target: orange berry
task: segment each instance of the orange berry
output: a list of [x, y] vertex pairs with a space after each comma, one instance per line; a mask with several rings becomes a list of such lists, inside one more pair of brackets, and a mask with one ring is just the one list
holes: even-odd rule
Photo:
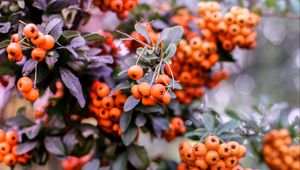
[[232, 41], [235, 45], [236, 44], [241, 47], [245, 44], [245, 39], [242, 35], [238, 35], [236, 36], [232, 39]]
[[119, 124], [114, 124], [112, 128], [113, 131], [118, 132], [120, 128]]
[[45, 42], [44, 43], [39, 45], [40, 47], [41, 48], [48, 51], [49, 50], [53, 49], [53, 48], [55, 44], [55, 39], [50, 35], [46, 35], [44, 36]]
[[187, 72], [182, 72], [180, 76], [180, 78], [179, 78], [182, 83], [189, 83], [192, 78], [190, 72], [189, 72], [185, 71]]
[[33, 102], [37, 100], [39, 96], [39, 91], [37, 89], [33, 88], [28, 92], [27, 93], [23, 93], [24, 98], [25, 98], [30, 101]]
[[31, 24], [27, 24], [24, 28], [23, 31], [24, 35], [28, 38], [33, 38], [37, 36], [39, 32], [39, 31], [38, 27], [34, 24], [30, 23]]
[[122, 0], [113, 0], [110, 5], [112, 11], [119, 12], [123, 11], [124, 5]]
[[32, 38], [31, 37], [31, 41], [34, 45], [38, 46], [42, 46], [41, 45], [45, 44], [46, 40], [45, 41], [45, 37], [43, 33], [39, 32], [38, 35]]
[[143, 97], [142, 100], [142, 104], [146, 106], [152, 106], [156, 105], [157, 100], [152, 96], [147, 96], [149, 97]]
[[233, 36], [235, 36], [239, 34], [240, 32], [240, 27], [236, 24], [232, 24], [231, 26], [230, 24], [228, 31], [229, 29], [229, 33]]
[[2, 142], [6, 141], [6, 132], [1, 129], [0, 130], [0, 142]]
[[237, 15], [236, 21], [239, 26], [245, 26], [247, 23], [247, 19], [249, 18], [245, 15], [239, 15], [238, 17]]
[[227, 51], [232, 51], [234, 47], [233, 43], [229, 40], [227, 39], [228, 40], [224, 40], [222, 43], [222, 47]]
[[143, 82], [138, 85], [138, 90], [142, 96], [143, 97], [149, 97], [151, 94], [151, 88], [150, 84], [147, 83], [147, 82]]
[[205, 145], [208, 150], [218, 150], [218, 149], [220, 145], [220, 141], [218, 137], [213, 135], [209, 136], [208, 136], [205, 141]]
[[238, 158], [240, 158], [244, 157], [247, 151], [247, 148], [245, 146], [241, 145], [239, 145], [239, 153], [237, 155]]
[[110, 115], [108, 110], [104, 109], [100, 109], [99, 115], [98, 113], [97, 116], [99, 116], [100, 119], [109, 119], [109, 117]]
[[[101, 127], [107, 128], [112, 128], [110, 127], [114, 124], [113, 123], [111, 120], [107, 119], [100, 119], [98, 122]], [[113, 129], [109, 129], [111, 130]]]
[[217, 23], [221, 21], [222, 17], [222, 16], [221, 12], [215, 12], [210, 15], [210, 20], [215, 23]]
[[157, 79], [156, 82], [157, 83], [162, 84], [166, 86], [170, 84], [170, 80], [171, 81], [169, 76], [164, 74], [160, 74]]
[[127, 99], [127, 96], [123, 95], [120, 95], [116, 97], [115, 102], [115, 106], [116, 106], [121, 109], [123, 109], [125, 103]]
[[19, 35], [16, 33], [12, 35], [11, 38], [11, 42], [14, 43], [19, 43]]
[[189, 41], [189, 45], [190, 45], [192, 49], [200, 49], [201, 47], [201, 39], [199, 37], [195, 37], [193, 38]]
[[208, 165], [206, 161], [202, 158], [200, 158], [198, 157], [195, 162], [195, 165], [201, 169], [203, 169], [203, 170], [208, 168]]
[[166, 91], [164, 86], [160, 84], [156, 84], [152, 86], [151, 91], [151, 95], [157, 99], [161, 99], [164, 95]]
[[184, 141], [180, 143], [178, 147], [179, 153], [182, 154], [187, 150], [191, 148], [192, 148], [191, 144], [186, 141]]
[[18, 134], [16, 132], [12, 131], [8, 131], [6, 134], [6, 141], [9, 143], [7, 144], [14, 145], [18, 143]]
[[239, 145], [240, 146], [237, 142], [233, 141], [228, 142], [227, 144], [229, 147], [231, 151], [231, 155], [236, 156], [239, 154], [239, 147], [240, 149]]
[[221, 160], [219, 161], [214, 165], [211, 167], [211, 170], [227, 170], [226, 166], [224, 161]]
[[194, 145], [193, 148], [193, 154], [196, 156], [204, 156], [207, 152], [206, 146], [205, 145], [201, 143], [198, 143]]
[[224, 16], [224, 20], [226, 24], [230, 25], [234, 23], [235, 21], [234, 15], [231, 13], [226, 13]]
[[11, 149], [11, 147], [9, 143], [7, 142], [1, 142], [0, 145], [0, 154], [5, 155], [9, 153]]
[[140, 85], [135, 85], [131, 87], [131, 93], [135, 99], [140, 99], [141, 97], [141, 95], [139, 91], [138, 90], [138, 86]]
[[18, 56], [22, 54], [22, 49], [21, 45], [20, 45], [17, 43], [11, 43], [7, 46], [7, 50], [6, 48], [8, 54], [15, 57]]
[[46, 56], [46, 51], [44, 49], [40, 48], [34, 48], [31, 53], [31, 57], [38, 62], [43, 61]]
[[108, 96], [110, 93], [110, 88], [106, 85], [108, 84], [103, 83], [99, 83], [97, 86], [96, 91], [97, 95], [102, 98]]
[[142, 78], [144, 73], [143, 74], [143, 70], [142, 67], [141, 67], [137, 65], [135, 65], [131, 66], [128, 70], [128, 77], [134, 80], [138, 80]]
[[21, 156], [19, 156], [16, 158], [16, 162], [22, 164], [26, 164], [28, 161], [25, 157]]
[[244, 168], [238, 165], [234, 167], [233, 166], [232, 170], [249, 170], [249, 168], [244, 169]]
[[159, 99], [159, 103], [162, 105], [168, 105], [170, 103], [171, 99], [171, 97], [169, 93], [167, 92], [166, 91], [161, 99]]
[[226, 159], [225, 157], [225, 161], [224, 159], [226, 167], [231, 168], [232, 168], [238, 164], [238, 159], [235, 157], [227, 157]]
[[193, 156], [193, 152], [192, 149], [190, 149], [186, 150], [186, 152], [184, 154], [184, 158], [188, 161], [195, 161], [196, 158], [194, 154]]
[[229, 146], [225, 143], [221, 144], [218, 150], [218, 152], [221, 158], [227, 157], [231, 155], [231, 151]]
[[17, 83], [17, 87], [20, 92], [25, 93], [26, 93], [32, 90], [33, 86], [33, 81], [28, 77], [23, 77], [19, 79]]
[[119, 121], [120, 118], [122, 113], [120, 109], [116, 108], [112, 108], [109, 112], [109, 115], [112, 120], [116, 122]]
[[133, 0], [127, 0], [124, 5], [125, 9], [129, 11], [133, 10], [136, 6], [137, 4], [137, 2]]
[[16, 164], [16, 157], [12, 154], [8, 154], [6, 155], [5, 155], [3, 159], [3, 163], [8, 166], [12, 166]]
[[220, 158], [217, 152], [215, 151], [210, 150], [210, 152], [209, 150], [205, 156], [205, 159], [209, 166], [210, 165], [215, 165], [220, 159]]
[[113, 98], [109, 97], [104, 97], [102, 100], [102, 107], [106, 109], [109, 109], [113, 107], [114, 106], [114, 102]]

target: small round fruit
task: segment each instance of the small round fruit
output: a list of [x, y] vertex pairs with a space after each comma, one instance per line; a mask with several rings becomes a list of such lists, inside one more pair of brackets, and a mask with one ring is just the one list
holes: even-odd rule
[[110, 93], [110, 88], [106, 85], [108, 84], [102, 83], [101, 83], [97, 85], [96, 92], [98, 96], [102, 98], [108, 96]]
[[138, 85], [133, 85], [131, 88], [131, 93], [135, 99], [140, 99], [141, 97], [141, 95], [139, 91], [138, 90]]
[[142, 67], [141, 67], [137, 65], [135, 65], [131, 66], [128, 70], [128, 77], [134, 80], [138, 80], [142, 78], [144, 73], [143, 74], [143, 70]]
[[212, 149], [210, 152], [209, 150], [205, 156], [205, 159], [208, 164], [211, 165], [215, 165], [220, 159], [220, 158], [217, 152], [216, 151], [212, 151]]
[[116, 122], [119, 121], [120, 118], [122, 113], [120, 109], [116, 108], [112, 108], [109, 112], [110, 118], [114, 121]]
[[8, 166], [12, 166], [16, 164], [16, 156], [12, 154], [8, 154], [6, 155], [5, 155], [3, 159], [3, 163]]
[[160, 104], [163, 105], [168, 105], [170, 103], [171, 99], [171, 97], [169, 93], [167, 92], [165, 92], [163, 96], [159, 101]]
[[220, 145], [220, 141], [218, 137], [213, 135], [209, 136], [208, 136], [205, 141], [205, 145], [208, 150], [215, 150], [217, 151]]
[[27, 24], [24, 28], [23, 31], [25, 36], [28, 38], [33, 38], [37, 36], [39, 32], [39, 30], [37, 26], [37, 25], [30, 23], [31, 24]]
[[36, 101], [38, 99], [39, 95], [39, 91], [36, 89], [35, 88], [31, 89], [28, 93], [23, 93], [23, 96], [28, 100], [32, 102]]
[[113, 0], [110, 5], [112, 11], [119, 12], [123, 11], [124, 5], [123, 1], [121, 0]]
[[193, 148], [193, 154], [196, 156], [204, 156], [207, 152], [206, 146], [205, 145], [201, 143], [198, 143], [194, 145]]
[[156, 82], [157, 83], [162, 84], [166, 86], [169, 85], [171, 80], [170, 80], [169, 76], [164, 74], [160, 74], [157, 79]]
[[164, 95], [166, 91], [164, 86], [160, 84], [156, 84], [152, 86], [151, 91], [151, 95], [157, 99], [159, 100], [159, 99], [163, 98]]
[[147, 96], [149, 97], [143, 97], [142, 100], [142, 104], [146, 106], [152, 106], [156, 105], [157, 100], [153, 97], [151, 96]]
[[218, 150], [218, 152], [221, 158], [227, 157], [231, 155], [231, 151], [229, 145], [225, 144], [227, 143], [222, 143], [224, 144], [221, 144]]
[[31, 53], [31, 57], [38, 62], [43, 61], [46, 56], [46, 51], [44, 49], [40, 48], [34, 48]]
[[133, 10], [136, 6], [137, 4], [138, 3], [134, 0], [127, 0], [124, 5], [125, 9], [129, 11]]
[[1, 142], [0, 145], [0, 154], [5, 155], [9, 153], [11, 149], [11, 147], [9, 143], [5, 142]]
[[53, 49], [53, 48], [55, 44], [55, 39], [50, 35], [46, 35], [44, 36], [45, 42], [44, 43], [40, 45], [40, 49], [41, 48], [48, 51], [49, 50]]
[[43, 33], [39, 32], [37, 36], [33, 38], [31, 38], [31, 42], [35, 45], [37, 46], [41, 46], [42, 45], [46, 42], [45, 37]]
[[149, 97], [151, 94], [151, 88], [150, 84], [146, 82], [143, 82], [138, 85], [138, 90], [142, 96], [143, 97]]
[[23, 77], [19, 79], [17, 83], [17, 87], [20, 92], [25, 93], [26, 93], [32, 90], [33, 86], [33, 81], [28, 77]]
[[8, 131], [6, 135], [6, 140], [10, 145], [14, 145], [18, 143], [18, 134], [16, 132], [12, 131]]
[[19, 35], [16, 33], [12, 35], [11, 38], [11, 42], [14, 43], [19, 43]]
[[22, 53], [22, 48], [20, 44], [16, 43], [10, 43], [7, 47], [7, 53], [10, 55], [15, 57], [21, 55]]
[[104, 97], [102, 100], [102, 107], [106, 109], [110, 109], [110, 108], [114, 107], [114, 102], [113, 98], [109, 97]]

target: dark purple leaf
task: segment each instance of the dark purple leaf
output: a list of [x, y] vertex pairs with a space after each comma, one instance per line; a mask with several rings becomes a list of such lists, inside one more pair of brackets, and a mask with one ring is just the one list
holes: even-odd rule
[[131, 121], [133, 112], [131, 111], [127, 112], [122, 113], [120, 120], [120, 127], [123, 133], [124, 132], [127, 130], [127, 129]]
[[55, 18], [53, 19], [46, 24], [45, 29], [45, 34], [49, 34], [58, 24], [59, 26], [59, 24], [61, 21], [61, 19], [57, 18]]
[[131, 110], [136, 106], [137, 106], [140, 101], [140, 100], [135, 99], [132, 95], [128, 97], [124, 105], [124, 111], [127, 112]]
[[128, 148], [128, 159], [131, 164], [132, 165], [137, 169], [147, 169], [148, 165], [149, 167], [150, 161], [147, 152], [144, 147], [135, 145], [133, 145]]
[[60, 72], [61, 76], [63, 82], [69, 90], [72, 95], [77, 98], [77, 99], [79, 103], [82, 108], [84, 107], [86, 103], [85, 99], [83, 95], [82, 88], [81, 84], [78, 78], [69, 70], [64, 68], [60, 68]]
[[83, 166], [82, 170], [98, 170], [100, 165], [100, 163], [99, 159], [94, 159], [92, 160]]
[[65, 149], [63, 144], [60, 138], [58, 137], [46, 137], [44, 140], [44, 144], [48, 152], [49, 152], [55, 155], [64, 155], [65, 153]]
[[70, 46], [74, 48], [74, 49], [85, 45], [85, 39], [83, 37], [79, 36], [80, 37], [76, 37], [71, 40], [70, 45]]
[[23, 67], [22, 72], [23, 76], [27, 76], [34, 70], [36, 65], [36, 61], [35, 60], [31, 58], [32, 59], [27, 60]]
[[169, 130], [169, 122], [166, 118], [158, 117], [151, 117], [152, 125], [153, 128], [155, 133], [158, 138], [161, 138], [162, 132], [164, 130]]
[[5, 22], [7, 23], [0, 23], [0, 33], [8, 33], [9, 30], [11, 26], [11, 23], [9, 22]]
[[147, 120], [144, 115], [145, 114], [139, 113], [136, 118], [135, 121], [136, 126], [140, 127], [144, 126]]
[[138, 133], [138, 130], [136, 126], [130, 125], [124, 133], [123, 131], [121, 138], [125, 146], [129, 146], [132, 142], [133, 143]]
[[18, 144], [17, 151], [18, 154], [21, 155], [26, 153], [32, 150], [36, 147], [37, 143], [36, 141], [32, 142], [28, 142], [20, 144]]

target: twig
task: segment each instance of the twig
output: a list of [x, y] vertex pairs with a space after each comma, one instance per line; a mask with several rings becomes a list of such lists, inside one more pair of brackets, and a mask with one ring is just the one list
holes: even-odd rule
[[174, 83], [175, 79], [171, 68], [169, 64], [164, 60], [164, 61], [167, 65], [171, 73], [172, 79], [173, 80], [172, 82], [172, 86], [174, 89]]
[[19, 20], [19, 22], [25, 25], [28, 25], [26, 23], [21, 20]]
[[37, 76], [37, 68], [38, 62], [36, 61], [35, 65], [35, 69], [34, 82], [34, 88], [36, 88]]

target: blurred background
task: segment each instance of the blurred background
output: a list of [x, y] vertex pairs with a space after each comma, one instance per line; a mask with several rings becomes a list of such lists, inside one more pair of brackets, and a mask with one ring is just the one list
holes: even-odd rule
[[[234, 57], [237, 61], [237, 65], [231, 63], [223, 65], [233, 74], [229, 79], [223, 82], [216, 88], [209, 92], [205, 98], [206, 105], [209, 106], [222, 113], [226, 108], [234, 108], [243, 111], [247, 111], [250, 106], [263, 102], [268, 103], [280, 102], [282, 101], [287, 102], [292, 109], [293, 114], [290, 116], [300, 115], [300, 27], [299, 17], [300, 11], [300, 0], [225, 0], [221, 3], [225, 4], [224, 9], [225, 10], [234, 5], [238, 4], [259, 11], [262, 15], [261, 21], [257, 29], [258, 35], [257, 48], [250, 51], [237, 49], [233, 52]], [[18, 99], [17, 93], [9, 85], [5, 88], [0, 84], [0, 113], [1, 119], [12, 116], [20, 106], [24, 106], [28, 107], [28, 113], [33, 111], [28, 102]], [[146, 144], [151, 156], [161, 155], [171, 159], [179, 159], [176, 150], [179, 140], [170, 144], [158, 140], [152, 141], [146, 133], [140, 140], [140, 144]], [[89, 23], [81, 28], [82, 30], [97, 31], [100, 29], [107, 29], [114, 30], [119, 23], [115, 15], [110, 13], [103, 14], [97, 9], [90, 12], [93, 14]], [[147, 3], [152, 5], [154, 10], [158, 10], [162, 3], [169, 3], [165, 0], [139, 0], [143, 3]], [[178, 0], [178, 5], [186, 5], [192, 9], [199, 0]], [[5, 103], [5, 95], [12, 92], [13, 94], [8, 103]], [[10, 83], [15, 81], [8, 78]], [[53, 166], [45, 169], [53, 169]], [[1, 170], [5, 168], [0, 165]], [[101, 25], [94, 23], [102, 23]]]

